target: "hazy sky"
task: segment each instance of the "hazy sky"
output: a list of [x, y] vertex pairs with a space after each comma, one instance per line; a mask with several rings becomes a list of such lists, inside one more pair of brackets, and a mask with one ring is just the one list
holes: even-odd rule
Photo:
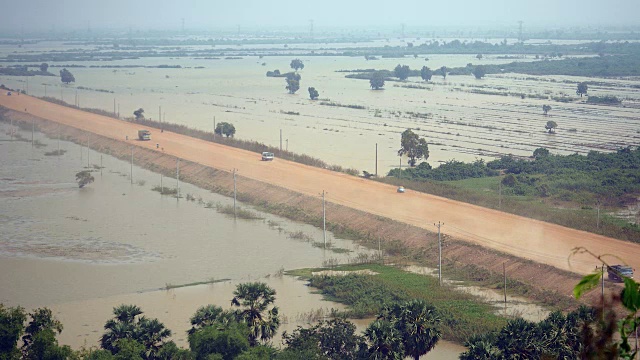
[[396, 27], [405, 22], [408, 32], [411, 27], [473, 26], [492, 27], [512, 26], [520, 19], [530, 26], [567, 27], [577, 25], [640, 25], [640, 0], [402, 0], [388, 1], [342, 0], [300, 1], [282, 0], [108, 0], [0, 0], [0, 28], [20, 29], [23, 24], [26, 32], [29, 28], [46, 29], [87, 29], [88, 23], [94, 29], [102, 28], [167, 29], [180, 29], [182, 17], [187, 29], [271, 26], [295, 28], [307, 28], [312, 18], [317, 30], [327, 27], [374, 26]]

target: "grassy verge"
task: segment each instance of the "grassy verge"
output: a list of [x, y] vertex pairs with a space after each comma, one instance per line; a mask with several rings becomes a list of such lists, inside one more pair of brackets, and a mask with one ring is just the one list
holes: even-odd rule
[[498, 210], [517, 215], [560, 225], [575, 229], [594, 233], [627, 241], [640, 242], [640, 232], [634, 225], [601, 212], [599, 224], [597, 218], [597, 208], [585, 208], [579, 204], [529, 196], [515, 196], [499, 195], [499, 183], [502, 177], [497, 177], [475, 178], [462, 180], [441, 182], [433, 181], [423, 182], [391, 177], [376, 179], [381, 182], [398, 186], [402, 185], [406, 188], [439, 196], [484, 207]]
[[494, 314], [494, 308], [490, 305], [481, 302], [474, 296], [456, 291], [448, 286], [440, 286], [436, 278], [410, 273], [393, 267], [374, 264], [341, 266], [334, 270], [351, 271], [369, 269], [379, 274], [376, 275], [314, 276], [310, 273], [320, 269], [305, 269], [287, 272], [292, 275], [297, 275], [309, 279], [310, 285], [319, 289], [328, 299], [349, 305], [348, 316], [361, 318], [377, 315], [385, 304], [413, 299], [422, 299], [434, 305], [438, 310], [442, 318], [443, 334], [445, 339], [461, 343], [474, 334], [479, 334], [498, 329], [506, 324], [506, 319]]

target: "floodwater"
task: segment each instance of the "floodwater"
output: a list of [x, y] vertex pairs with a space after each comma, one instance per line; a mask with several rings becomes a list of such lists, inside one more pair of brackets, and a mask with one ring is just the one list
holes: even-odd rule
[[[36, 144], [43, 143], [44, 147], [31, 147], [31, 132], [18, 131], [21, 140], [10, 141], [10, 125], [0, 122], [0, 226], [3, 230], [0, 241], [0, 302], [8, 306], [22, 306], [28, 309], [49, 306], [66, 327], [58, 340], [75, 348], [96, 345], [104, 324], [111, 316], [112, 308], [122, 303], [139, 305], [147, 316], [159, 318], [174, 333], [173, 339], [185, 347], [189, 317], [201, 306], [212, 303], [227, 308], [236, 285], [241, 282], [265, 281], [277, 291], [277, 303], [283, 316], [282, 331], [305, 325], [314, 317], [325, 315], [332, 309], [344, 309], [341, 304], [325, 301], [302, 281], [282, 275], [282, 270], [306, 267], [321, 267], [329, 258], [344, 262], [368, 250], [329, 234], [329, 239], [335, 248], [350, 249], [349, 253], [338, 253], [315, 247], [310, 242], [291, 239], [288, 234], [300, 231], [317, 241], [322, 241], [322, 230], [253, 210], [262, 220], [237, 220], [202, 205], [208, 202], [231, 204], [232, 200], [184, 183], [180, 184], [181, 194], [203, 199], [199, 202], [160, 195], [150, 189], [160, 183], [160, 176], [135, 166], [131, 183], [131, 164], [62, 140], [59, 147], [67, 152], [62, 156], [45, 156], [45, 152], [57, 150], [58, 142], [35, 132]], [[454, 359], [465, 348], [443, 341], [427, 358]], [[89, 164], [96, 181], [80, 189], [74, 181], [76, 172], [86, 169]], [[221, 281], [215, 283], [165, 290], [166, 285], [179, 285], [201, 281]], [[164, 177], [163, 186], [175, 187], [176, 180]], [[280, 337], [273, 340], [278, 347]]]
[[[146, 117], [212, 131], [215, 122], [227, 121], [235, 124], [237, 138], [256, 140], [267, 144], [320, 158], [329, 163], [375, 172], [383, 175], [401, 163], [397, 155], [401, 132], [410, 127], [430, 144], [429, 162], [434, 166], [449, 160], [472, 161], [476, 159], [490, 159], [507, 154], [530, 156], [537, 147], [548, 147], [553, 153], [569, 154], [577, 152], [584, 154], [591, 150], [608, 151], [638, 143], [640, 139], [640, 121], [636, 107], [640, 101], [640, 89], [633, 87], [634, 79], [591, 79], [562, 76], [529, 76], [518, 74], [490, 75], [481, 80], [468, 76], [434, 77], [429, 84], [416, 77], [405, 82], [387, 81], [384, 91], [373, 91], [366, 80], [346, 79], [340, 70], [367, 69], [392, 69], [400, 63], [414, 69], [464, 66], [468, 64], [492, 64], [536, 60], [532, 55], [508, 60], [497, 55], [486, 56], [480, 61], [473, 55], [437, 55], [421, 54], [416, 58], [366, 60], [362, 57], [327, 56], [299, 57], [304, 63], [300, 90], [292, 96], [286, 92], [284, 78], [266, 78], [265, 73], [270, 70], [289, 71], [290, 56], [249, 56], [252, 50], [239, 47], [233, 50], [241, 59], [209, 59], [194, 57], [166, 57], [131, 59], [106, 62], [77, 62], [85, 66], [120, 65], [181, 65], [181, 69], [143, 68], [71, 68], [77, 82], [69, 86], [61, 84], [58, 77], [30, 77], [29, 94], [60, 98], [71, 104], [112, 111], [122, 117], [131, 117], [134, 110], [144, 108]], [[575, 96], [576, 82], [590, 80], [589, 95], [615, 95], [624, 99], [628, 107], [617, 107], [588, 105], [583, 102], [565, 103], [537, 98]], [[2, 76], [0, 82], [10, 87], [27, 88], [26, 78]], [[320, 93], [320, 101], [309, 101], [307, 87], [315, 87]], [[549, 119], [559, 124], [556, 134], [548, 134], [544, 127]], [[542, 107], [545, 103], [553, 106], [549, 117], [542, 115]], [[65, 66], [69, 62], [50, 62], [50, 66]], [[22, 51], [44, 51], [39, 48], [30, 49], [28, 44]], [[345, 106], [322, 106], [323, 101]], [[356, 105], [365, 109], [343, 107]], [[54, 74], [60, 68], [52, 67]], [[525, 94], [525, 100], [516, 94]]]
[[[443, 277], [443, 283], [450, 285], [453, 289], [479, 297], [485, 302], [494, 306], [494, 313], [498, 315], [510, 318], [520, 317], [528, 321], [537, 322], [544, 320], [550, 313], [547, 309], [531, 302], [530, 300], [521, 297], [508, 295], [505, 302], [504, 294], [492, 289], [485, 288], [463, 284], [455, 280]], [[404, 270], [414, 273], [427, 276], [438, 276], [437, 269], [417, 266], [408, 266]]]

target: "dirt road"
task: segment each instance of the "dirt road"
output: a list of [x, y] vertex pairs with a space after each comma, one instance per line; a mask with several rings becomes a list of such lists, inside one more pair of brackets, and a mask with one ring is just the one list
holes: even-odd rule
[[[625, 242], [614, 239], [522, 217], [426, 194], [409, 191], [404, 194], [397, 194], [395, 187], [343, 174], [277, 159], [272, 162], [261, 162], [259, 154], [208, 142], [169, 132], [161, 133], [159, 129], [149, 129], [152, 133], [152, 141], [136, 141], [139, 126], [133, 123], [85, 112], [50, 103], [24, 95], [12, 95], [0, 94], [0, 105], [117, 140], [126, 141], [133, 146], [153, 149], [204, 165], [223, 170], [237, 169], [241, 176], [274, 184], [306, 195], [319, 196], [325, 190], [327, 201], [343, 205], [434, 231], [434, 223], [443, 222], [442, 231], [446, 234], [504, 252], [574, 272], [585, 273], [593, 271], [598, 262], [587, 255], [575, 256], [569, 264], [568, 258], [573, 248], [583, 246], [597, 254], [614, 254], [635, 268], [640, 268], [640, 245]], [[331, 220], [331, 213], [326, 216]]]

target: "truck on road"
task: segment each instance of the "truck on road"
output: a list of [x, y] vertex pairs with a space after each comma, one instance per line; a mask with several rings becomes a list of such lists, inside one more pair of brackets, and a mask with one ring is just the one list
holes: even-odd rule
[[633, 268], [629, 266], [623, 265], [614, 265], [610, 266], [607, 266], [607, 271], [609, 280], [617, 282], [623, 282], [623, 277], [633, 278], [634, 272]]
[[145, 141], [147, 140], [151, 140], [151, 132], [148, 130], [139, 130], [138, 132], [138, 136], [139, 140]]

